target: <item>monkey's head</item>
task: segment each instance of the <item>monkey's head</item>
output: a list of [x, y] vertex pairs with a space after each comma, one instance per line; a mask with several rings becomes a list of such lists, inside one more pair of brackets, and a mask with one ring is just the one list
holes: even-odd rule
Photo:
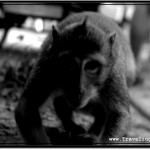
[[116, 33], [111, 33], [107, 34], [102, 30], [89, 22], [87, 17], [78, 22], [74, 22], [62, 28], [61, 26], [57, 28], [53, 28], [52, 34], [53, 36], [53, 45], [51, 49], [56, 57], [56, 61], [55, 65], [56, 71], [59, 77], [57, 77], [60, 84], [60, 88], [64, 90], [64, 94], [67, 101], [70, 106], [74, 108], [82, 108], [89, 103], [101, 103], [100, 94], [101, 89], [105, 86], [105, 82], [109, 77], [109, 72], [111, 71], [113, 56], [112, 50], [115, 42]]

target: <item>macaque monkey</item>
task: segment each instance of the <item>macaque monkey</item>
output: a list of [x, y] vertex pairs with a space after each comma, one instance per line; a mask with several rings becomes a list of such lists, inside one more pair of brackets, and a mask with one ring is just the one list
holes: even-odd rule
[[[21, 133], [28, 144], [48, 144], [50, 141], [42, 125], [42, 124], [39, 112], [39, 107], [50, 97], [58, 117], [61, 121], [66, 132], [67, 132], [72, 136], [87, 137], [91, 139], [94, 144], [106, 143], [109, 142], [109, 137], [121, 137], [125, 135], [128, 127], [128, 123], [130, 119], [129, 106], [129, 99], [128, 86], [134, 82], [136, 74], [136, 68], [134, 58], [129, 45], [117, 24], [110, 19], [100, 14], [92, 12], [83, 12], [81, 13], [73, 14], [69, 16], [53, 28], [43, 45], [41, 53], [27, 82], [25, 88], [15, 112], [15, 118]], [[92, 116], [94, 121], [88, 130], [86, 130], [81, 126], [75, 123], [72, 118], [74, 111]]]

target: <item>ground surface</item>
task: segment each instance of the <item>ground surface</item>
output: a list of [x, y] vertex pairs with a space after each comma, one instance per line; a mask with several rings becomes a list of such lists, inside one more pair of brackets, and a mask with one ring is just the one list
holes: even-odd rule
[[[11, 56], [7, 55], [3, 57], [1, 57], [0, 66], [0, 100], [0, 142], [1, 146], [7, 146], [11, 145], [14, 146], [21, 145], [19, 144], [24, 145], [24, 143], [18, 131], [14, 118], [14, 110], [18, 102], [18, 99], [22, 90], [22, 86], [25, 82], [25, 76], [23, 80], [23, 75], [19, 76], [18, 73], [19, 75], [18, 71], [19, 70], [23, 71], [19, 74], [26, 72], [26, 70], [21, 70], [20, 64], [20, 60], [16, 59], [15, 57], [15, 59]], [[147, 143], [150, 143], [150, 68], [150, 64], [147, 64], [145, 71], [143, 74], [144, 76], [144, 83], [141, 85], [136, 86], [130, 89], [130, 94], [132, 99], [135, 103], [131, 104], [130, 108], [131, 114], [131, 125], [130, 129], [128, 133], [128, 137], [148, 138], [149, 140]], [[46, 127], [48, 133], [52, 130], [51, 134], [57, 135], [57, 139], [54, 140], [55, 145], [56, 144], [65, 142], [67, 138], [67, 134], [66, 136], [64, 131], [62, 134], [59, 134], [58, 130], [49, 128], [47, 127], [56, 127], [60, 125], [59, 121], [52, 112], [51, 108], [46, 108], [45, 112], [41, 112], [41, 115], [43, 119], [43, 122]], [[11, 68], [16, 69], [17, 71], [13, 72]], [[137, 143], [146, 143], [144, 142], [146, 141], [139, 142], [134, 141]], [[7, 63], [9, 59], [9, 63], [5, 64]], [[6, 75], [7, 73], [7, 78], [5, 77]], [[17, 72], [17, 75], [14, 73]], [[12, 61], [10, 64], [10, 60]], [[16, 68], [20, 68], [18, 70]], [[8, 70], [10, 71], [5, 71]], [[132, 142], [127, 142], [130, 143]]]

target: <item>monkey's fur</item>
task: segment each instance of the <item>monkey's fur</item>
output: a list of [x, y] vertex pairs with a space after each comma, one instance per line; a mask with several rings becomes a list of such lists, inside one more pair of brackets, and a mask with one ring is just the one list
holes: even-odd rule
[[[129, 112], [129, 101], [128, 84], [134, 82], [136, 71], [135, 62], [129, 45], [118, 26], [111, 20], [97, 13], [91, 12], [84, 12], [71, 15], [62, 21], [57, 27], [53, 27], [52, 31], [49, 35], [42, 47], [42, 51], [36, 64], [29, 78], [15, 112], [15, 118], [21, 133], [26, 141], [30, 144], [50, 143], [42, 126], [41, 120], [38, 109], [46, 100], [48, 96], [50, 96], [55, 108], [55, 110], [63, 125], [65, 130], [72, 136], [76, 135], [84, 137], [90, 137], [94, 144], [105, 143], [109, 142], [109, 137], [122, 137], [126, 132], [128, 126], [128, 122], [130, 117]], [[73, 111], [78, 111], [94, 116], [94, 122], [88, 131], [86, 131], [80, 126], [75, 124], [72, 120], [72, 115]]]

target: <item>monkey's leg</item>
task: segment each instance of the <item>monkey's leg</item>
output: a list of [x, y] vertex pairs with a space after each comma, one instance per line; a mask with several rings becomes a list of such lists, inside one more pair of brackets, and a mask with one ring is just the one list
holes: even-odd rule
[[72, 135], [79, 135], [85, 133], [85, 131], [82, 127], [75, 124], [72, 120], [72, 110], [67, 104], [64, 97], [62, 96], [60, 97], [55, 98], [54, 103], [55, 110], [58, 116], [62, 122], [65, 130]]

